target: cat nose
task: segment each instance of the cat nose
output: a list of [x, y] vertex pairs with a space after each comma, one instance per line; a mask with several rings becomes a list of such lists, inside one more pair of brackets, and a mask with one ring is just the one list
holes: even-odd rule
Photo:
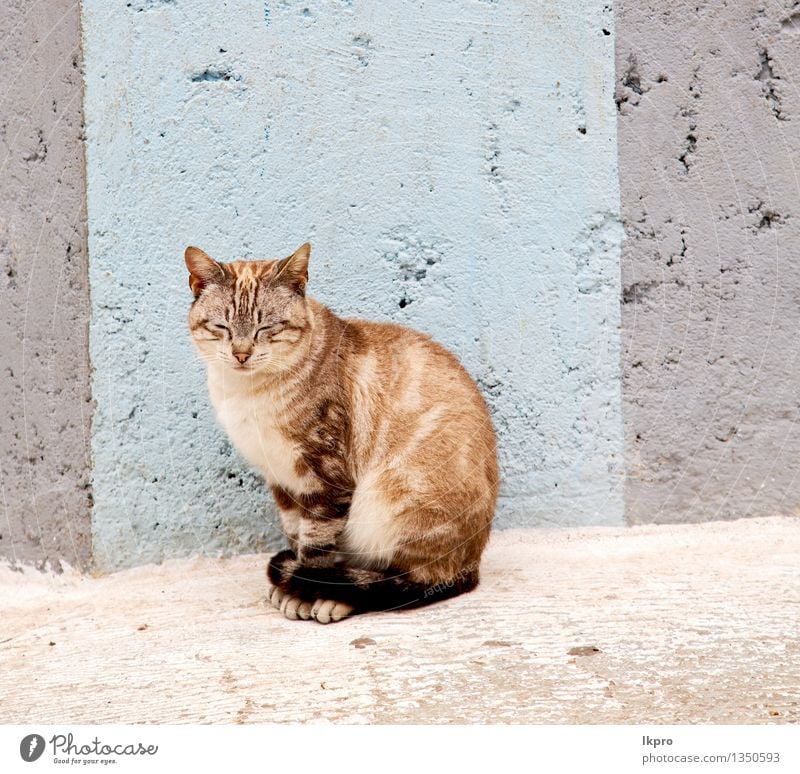
[[250, 357], [252, 353], [246, 352], [233, 352], [234, 357], [237, 359], [240, 364], [244, 364]]

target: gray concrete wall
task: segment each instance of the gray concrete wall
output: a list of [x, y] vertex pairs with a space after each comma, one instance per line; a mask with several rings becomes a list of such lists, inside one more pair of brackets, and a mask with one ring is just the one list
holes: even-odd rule
[[800, 159], [800, 100], [796, 80], [800, 65], [800, 2], [628, 0], [617, 8], [616, 58], [622, 210], [627, 237], [622, 258], [623, 401], [627, 461], [626, 514], [629, 521], [687, 521], [797, 512], [800, 494], [796, 463], [800, 454], [797, 327], [800, 322], [800, 275], [795, 248], [800, 236], [800, 210], [796, 159]]
[[14, 561], [59, 567], [62, 559], [74, 565], [85, 565], [90, 554], [89, 426], [91, 403], [87, 352], [88, 300], [84, 163], [82, 144], [82, 89], [79, 4], [72, 0], [50, 0], [44, 3], [6, 0], [0, 13], [0, 274], [0, 451], [0, 554]]

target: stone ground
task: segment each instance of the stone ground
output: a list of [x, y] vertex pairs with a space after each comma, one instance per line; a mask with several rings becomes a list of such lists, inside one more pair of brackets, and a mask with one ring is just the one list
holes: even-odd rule
[[0, 567], [0, 723], [226, 723], [283, 722], [406, 723], [800, 723], [800, 518], [776, 518], [688, 525], [549, 530], [514, 530], [495, 534], [485, 558], [482, 584], [476, 592], [429, 608], [403, 613], [365, 615], [330, 626], [286, 620], [265, 604], [264, 556], [179, 560], [98, 577], [83, 577], [70, 571], [55, 576]]

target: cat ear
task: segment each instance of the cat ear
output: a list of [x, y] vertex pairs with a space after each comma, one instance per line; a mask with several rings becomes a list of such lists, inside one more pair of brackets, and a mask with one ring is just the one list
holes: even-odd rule
[[308, 279], [308, 266], [311, 247], [309, 243], [304, 243], [290, 256], [278, 262], [274, 279], [282, 282], [288, 284], [301, 294], [304, 294], [305, 289]]
[[189, 279], [189, 285], [194, 295], [198, 297], [205, 286], [212, 282], [222, 280], [225, 275], [222, 266], [215, 261], [202, 250], [196, 247], [188, 246], [185, 252], [185, 262], [190, 274]]

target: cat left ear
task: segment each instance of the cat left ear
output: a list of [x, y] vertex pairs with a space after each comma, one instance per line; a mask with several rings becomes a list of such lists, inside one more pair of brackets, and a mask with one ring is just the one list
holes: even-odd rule
[[220, 282], [225, 276], [224, 270], [220, 264], [215, 261], [200, 248], [189, 246], [185, 252], [185, 262], [190, 274], [189, 283], [191, 290], [197, 299], [205, 286], [215, 281]]
[[309, 243], [304, 243], [290, 256], [278, 262], [274, 276], [274, 279], [288, 284], [301, 294], [304, 294], [306, 285], [308, 280], [308, 266], [311, 247]]

